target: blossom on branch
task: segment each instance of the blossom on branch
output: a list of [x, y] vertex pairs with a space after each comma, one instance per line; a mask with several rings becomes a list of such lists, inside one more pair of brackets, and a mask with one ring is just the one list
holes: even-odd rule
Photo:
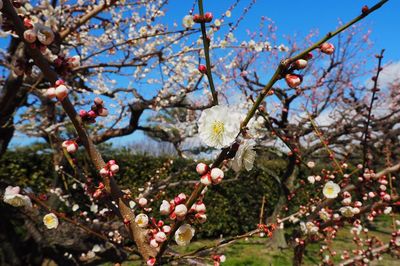
[[198, 122], [199, 130], [199, 136], [204, 143], [211, 147], [217, 148], [221, 148], [229, 146], [235, 139], [240, 129], [240, 114], [231, 110], [231, 109], [226, 106], [217, 105], [213, 107], [203, 111]]
[[58, 227], [59, 223], [57, 216], [53, 213], [48, 213], [50, 214], [46, 214], [43, 218], [43, 222], [45, 226], [49, 229], [56, 229]]
[[244, 168], [248, 171], [250, 171], [253, 167], [256, 155], [254, 148], [255, 144], [257, 143], [253, 140], [244, 140], [239, 147], [234, 158], [232, 162], [232, 169], [237, 172], [238, 172], [243, 168]]
[[323, 189], [323, 193], [326, 198], [331, 199], [335, 198], [337, 197], [339, 192], [340, 192], [340, 186], [335, 183], [331, 181], [330, 181], [326, 183]]
[[176, 243], [180, 246], [185, 246], [189, 244], [194, 235], [195, 231], [195, 229], [190, 226], [192, 225], [186, 224], [182, 225], [181, 225], [175, 233], [175, 239]]
[[3, 198], [4, 202], [15, 207], [27, 207], [31, 208], [32, 206], [31, 200], [28, 196], [20, 194], [20, 188], [19, 186], [13, 187], [12, 186], [8, 186], [5, 191]]

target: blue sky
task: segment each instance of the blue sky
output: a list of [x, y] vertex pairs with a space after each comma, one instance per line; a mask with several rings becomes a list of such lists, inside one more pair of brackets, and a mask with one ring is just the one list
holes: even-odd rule
[[[307, 35], [312, 30], [319, 29], [321, 36], [327, 32], [336, 28], [338, 24], [338, 18], [345, 22], [353, 18], [361, 12], [361, 7], [364, 5], [372, 6], [379, 1], [357, 0], [344, 0], [330, 1], [320, 1], [304, 0], [300, 1], [288, 0], [284, 1], [258, 0], [246, 16], [235, 33], [238, 39], [247, 40], [246, 30], [257, 31], [261, 16], [265, 16], [273, 20], [278, 28], [277, 33], [278, 39], [286, 35], [292, 36], [295, 34], [300, 38]], [[400, 61], [400, 55], [398, 31], [398, 25], [400, 25], [400, 1], [396, 0], [391, 0], [386, 4], [361, 22], [364, 26], [372, 31], [370, 38], [374, 44], [372, 51], [378, 53], [382, 48], [386, 48], [385, 57], [386, 62], [392, 61], [393, 62]], [[170, 25], [175, 21], [180, 25], [182, 19], [189, 11], [193, 5], [193, 1], [183, 0], [172, 0], [166, 8], [166, 12], [167, 16], [163, 19], [163, 22]], [[203, 0], [206, 11], [212, 11], [215, 17], [218, 17], [225, 12], [234, 1], [228, 0], [221, 1], [211, 0]], [[137, 132], [130, 136], [114, 139], [111, 142], [118, 145], [140, 139], [144, 136], [141, 132]], [[241, 14], [242, 10], [249, 4], [251, 0], [242, 0], [232, 13], [232, 17], [228, 20], [232, 21]], [[17, 136], [12, 143], [14, 145], [19, 145], [27, 141]], [[4, 39], [0, 41], [2, 48], [5, 44]], [[376, 63], [372, 59], [371, 64]]]
[[[278, 37], [289, 35], [306, 36], [312, 30], [319, 29], [321, 36], [327, 32], [335, 29], [338, 25], [339, 19], [346, 22], [357, 16], [361, 11], [363, 5], [372, 6], [379, 1], [343, 0], [331, 1], [333, 5], [329, 6], [319, 3], [321, 1], [309, 0], [296, 1], [292, 0], [283, 1], [258, 0], [251, 10], [250, 10], [238, 29], [235, 33], [237, 37], [245, 40], [248, 39], [246, 30], [252, 31], [257, 30], [261, 17], [266, 16], [273, 20], [278, 28]], [[381, 8], [370, 15], [361, 22], [365, 28], [372, 31], [370, 38], [374, 43], [372, 51], [378, 53], [382, 48], [386, 48], [385, 55], [385, 62], [395, 62], [400, 60], [400, 53], [399, 42], [400, 38], [397, 34], [400, 23], [400, 1], [391, 0]], [[167, 12], [168, 16], [164, 22], [171, 23], [175, 21], [180, 25], [182, 16], [187, 15], [192, 6], [193, 1], [181, 0], [175, 0], [173, 5], [169, 6]], [[205, 11], [212, 11], [217, 18], [227, 10], [233, 1], [227, 1], [203, 0]], [[143, 138], [142, 132], [138, 132], [130, 136], [112, 139], [112, 143], [118, 145]], [[238, 16], [251, 0], [242, 0], [238, 7], [232, 13], [231, 20]], [[374, 68], [375, 61], [372, 57], [370, 66]]]

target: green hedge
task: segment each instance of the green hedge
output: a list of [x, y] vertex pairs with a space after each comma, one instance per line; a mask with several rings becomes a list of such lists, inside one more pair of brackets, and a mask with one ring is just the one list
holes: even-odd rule
[[[237, 180], [216, 186], [212, 186], [207, 193], [204, 201], [207, 208], [208, 221], [200, 227], [198, 237], [218, 237], [222, 235], [233, 235], [242, 233], [255, 228], [259, 220], [259, 215], [263, 194], [267, 199], [266, 210], [269, 214], [277, 200], [278, 192], [276, 181], [272, 175], [281, 176], [287, 163], [281, 159], [274, 159], [262, 157], [262, 167], [256, 167], [250, 172], [241, 173]], [[172, 159], [174, 162], [171, 167], [160, 175], [160, 180], [170, 175], [177, 175], [170, 181], [187, 180], [195, 180], [199, 178], [195, 171], [196, 162], [178, 158], [158, 157], [158, 158], [142, 155], [134, 155], [131, 151], [124, 149], [112, 149], [108, 147], [102, 147], [102, 153], [106, 155], [106, 160], [115, 159], [120, 167], [120, 173], [115, 177], [123, 189], [129, 188], [135, 197], [139, 194], [138, 188], [142, 187], [152, 177], [156, 175], [156, 171], [162, 167], [165, 162]], [[7, 152], [0, 161], [0, 179], [3, 184], [12, 184], [24, 187], [30, 187], [37, 193], [45, 193], [57, 179], [57, 175], [53, 169], [51, 151], [33, 146]], [[158, 209], [162, 199], [169, 199], [181, 192], [189, 194], [192, 190], [193, 186], [182, 186], [167, 189], [164, 195], [155, 200], [152, 207]], [[79, 162], [87, 169], [89, 164], [84, 154], [80, 152], [77, 156]], [[226, 179], [235, 178], [235, 172], [229, 171], [226, 175]], [[93, 178], [98, 181], [94, 169], [90, 168]], [[67, 178], [66, 181], [69, 188], [74, 181]], [[63, 183], [60, 179], [57, 186], [63, 187]], [[74, 193], [74, 197], [79, 197], [79, 193]], [[73, 174], [72, 169], [66, 169]]]

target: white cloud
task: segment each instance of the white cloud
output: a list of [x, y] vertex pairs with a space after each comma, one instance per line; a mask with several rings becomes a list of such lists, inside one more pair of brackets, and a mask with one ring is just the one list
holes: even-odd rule
[[379, 78], [378, 83], [381, 88], [386, 88], [389, 84], [394, 82], [396, 81], [400, 81], [400, 61], [396, 61], [398, 62], [390, 63], [384, 66], [382, 71], [380, 74]]

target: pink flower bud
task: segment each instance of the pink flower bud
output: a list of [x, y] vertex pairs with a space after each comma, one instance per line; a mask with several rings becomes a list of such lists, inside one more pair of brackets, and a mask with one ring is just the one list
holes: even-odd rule
[[285, 76], [285, 80], [287, 84], [290, 88], [295, 88], [299, 86], [301, 84], [302, 80], [300, 76], [298, 75], [292, 74], [288, 74]]
[[161, 231], [159, 231], [155, 236], [155, 240], [158, 242], [164, 242], [166, 239], [167, 238], [165, 233]]
[[102, 191], [101, 189], [96, 189], [94, 193], [93, 194], [93, 198], [97, 199], [97, 198], [101, 197], [103, 192]]
[[391, 199], [391, 196], [389, 194], [385, 194], [383, 197], [383, 200], [388, 201], [392, 200]]
[[224, 173], [221, 169], [217, 168], [213, 168], [210, 173], [211, 177], [213, 183], [216, 184], [220, 183], [224, 177]]
[[88, 111], [87, 113], [90, 118], [96, 118], [97, 116], [96, 112], [95, 112], [92, 110]]
[[162, 231], [166, 234], [167, 234], [171, 232], [171, 227], [169, 225], [165, 225], [162, 227]]
[[64, 81], [61, 79], [57, 80], [55, 83], [55, 87], [57, 87], [64, 84]]
[[75, 153], [77, 151], [78, 147], [77, 143], [75, 141], [71, 140], [67, 140], [62, 143], [62, 147], [66, 149], [68, 153]]
[[374, 198], [376, 196], [374, 192], [369, 192], [368, 195], [370, 198]]
[[206, 186], [211, 185], [212, 181], [211, 179], [211, 175], [208, 173], [204, 175], [203, 175], [200, 180], [202, 184]]
[[86, 117], [88, 114], [85, 110], [80, 110], [79, 112], [79, 116], [82, 118]]
[[182, 202], [181, 198], [177, 197], [174, 198], [174, 203], [175, 205], [179, 205], [181, 202], [182, 204]]
[[169, 217], [171, 220], [175, 220], [177, 216], [176, 216], [175, 212], [172, 212], [169, 216]]
[[198, 14], [194, 14], [196, 15], [193, 15], [193, 20], [195, 23], [199, 23], [204, 22], [204, 18]]
[[109, 172], [106, 168], [102, 168], [99, 173], [101, 173], [99, 174], [103, 177], [108, 177], [109, 176]]
[[112, 165], [116, 164], [116, 161], [114, 160], [110, 160], [108, 163], [108, 165]]
[[212, 21], [213, 17], [213, 14], [210, 12], [208, 12], [204, 14], [204, 21], [208, 23]]
[[204, 213], [197, 213], [195, 216], [195, 217], [198, 221], [200, 223], [205, 223], [207, 220], [207, 215]]
[[71, 154], [76, 152], [78, 148], [78, 145], [75, 143], [71, 143], [73, 144], [68, 145], [66, 150], [67, 150], [68, 153], [72, 153]]
[[94, 99], [94, 103], [97, 105], [103, 105], [103, 100], [101, 98], [97, 97]]
[[33, 25], [30, 19], [26, 18], [24, 18], [24, 26], [27, 28], [32, 28], [33, 26]]
[[150, 241], [150, 246], [156, 248], [159, 246], [158, 241], [157, 243], [156, 239], [152, 238]]
[[296, 69], [302, 69], [306, 68], [308, 64], [307, 60], [301, 59], [296, 60], [294, 63], [294, 67], [295, 65]]
[[184, 193], [180, 193], [177, 197], [178, 197], [182, 200], [180, 201], [185, 201], [187, 197], [186, 196]]
[[138, 200], [140, 206], [145, 207], [143, 206], [147, 205], [148, 202], [146, 198], [140, 198], [139, 201]]
[[160, 207], [160, 213], [163, 215], [169, 215], [171, 210], [170, 208], [171, 206], [168, 201], [164, 200], [163, 201]]
[[47, 89], [46, 92], [46, 96], [50, 99], [54, 98], [56, 97], [55, 88], [53, 87], [51, 87]]
[[68, 90], [66, 86], [65, 85], [62, 85], [58, 86], [55, 90], [55, 94], [57, 98], [59, 101], [63, 101], [67, 96], [68, 94]]
[[200, 202], [202, 203], [199, 203], [195, 204], [195, 211], [198, 212], [204, 212], [206, 211], [206, 207], [204, 203]]
[[174, 211], [176, 215], [176, 216], [180, 218], [185, 216], [187, 212], [187, 208], [184, 204], [180, 204], [176, 206]]
[[72, 69], [76, 68], [80, 66], [80, 57], [77, 55], [67, 59], [67, 63], [68, 67]]
[[151, 258], [147, 260], [147, 264], [148, 266], [152, 266], [155, 265], [156, 261], [156, 259], [155, 258]]
[[198, 163], [196, 167], [196, 171], [199, 175], [203, 175], [207, 173], [209, 169], [208, 165], [207, 165], [204, 163], [199, 163], [199, 165]]
[[198, 68], [199, 72], [203, 74], [206, 74], [207, 73], [207, 69], [205, 65], [199, 65]]
[[33, 43], [35, 42], [37, 38], [36, 31], [32, 29], [27, 29], [29, 30], [24, 31], [24, 37], [25, 41], [29, 43]]
[[114, 164], [110, 166], [110, 171], [114, 174], [116, 174], [119, 170], [119, 166], [116, 164]]
[[320, 47], [321, 52], [326, 54], [330, 55], [334, 53], [335, 49], [334, 45], [330, 43], [323, 43]]

